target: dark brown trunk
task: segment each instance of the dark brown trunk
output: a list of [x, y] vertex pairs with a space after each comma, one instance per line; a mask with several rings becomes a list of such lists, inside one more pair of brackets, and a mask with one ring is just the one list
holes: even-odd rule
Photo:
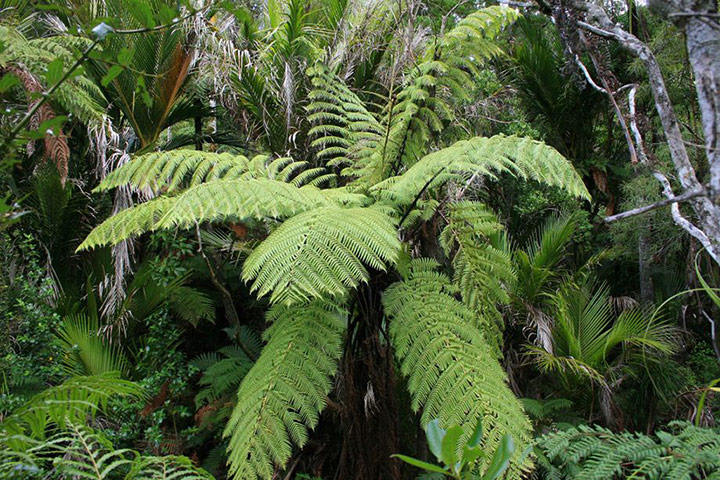
[[389, 456], [400, 452], [398, 439], [399, 429], [396, 383], [391, 349], [386, 339], [379, 290], [370, 285], [360, 288], [357, 295], [356, 313], [349, 326], [345, 354], [342, 362], [338, 390], [341, 405], [340, 414], [340, 424], [342, 435], [342, 445], [338, 467], [334, 479], [339, 480], [400, 480], [400, 470], [398, 462]]

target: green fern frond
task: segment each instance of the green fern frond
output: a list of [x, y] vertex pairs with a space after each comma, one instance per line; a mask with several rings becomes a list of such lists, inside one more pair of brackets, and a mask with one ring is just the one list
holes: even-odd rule
[[169, 456], [140, 456], [134, 461], [130, 470], [126, 477], [126, 480], [214, 480], [214, 477], [204, 470], [195, 466], [191, 460], [183, 456]]
[[649, 480], [671, 479], [686, 480], [697, 478], [716, 478], [720, 472], [720, 433], [717, 429], [699, 428], [685, 422], [671, 422], [666, 429], [658, 430], [654, 436], [628, 432], [614, 433], [602, 427], [583, 426], [575, 427], [543, 436], [537, 441], [544, 469], [557, 478], [578, 478], [590, 480], [604, 480], [610, 478], [645, 478]]
[[451, 178], [468, 178], [474, 175], [495, 178], [499, 174], [505, 172], [511, 173], [525, 179], [531, 179], [547, 185], [560, 188], [572, 195], [588, 200], [590, 196], [582, 180], [569, 161], [552, 148], [541, 142], [526, 138], [498, 135], [491, 137], [478, 137], [458, 142], [451, 146], [428, 155], [411, 167], [402, 175], [396, 178], [386, 180], [371, 189], [381, 197], [386, 195], [399, 204], [410, 205], [423, 190], [439, 187]]
[[260, 297], [270, 293], [270, 302], [290, 304], [328, 296], [343, 298], [348, 291], [369, 278], [366, 266], [378, 270], [385, 270], [387, 265], [397, 262], [400, 246], [395, 227], [395, 221], [380, 208], [352, 208], [324, 207], [302, 213], [286, 221], [255, 249], [245, 262], [242, 275], [245, 281], [254, 280], [252, 288]]
[[502, 334], [502, 319], [497, 310], [495, 305], [509, 303], [510, 299], [508, 291], [515, 282], [515, 273], [510, 254], [494, 247], [488, 239], [504, 229], [496, 217], [485, 205], [476, 202], [460, 201], [449, 205], [447, 218], [448, 222], [440, 237], [440, 245], [451, 259], [454, 271], [453, 282], [459, 288], [463, 302], [475, 312], [484, 322], [484, 333], [497, 352], [501, 352]]
[[148, 231], [181, 227], [192, 227], [197, 223], [217, 221], [229, 219], [245, 219], [284, 218], [318, 206], [330, 206], [336, 204], [319, 189], [312, 186], [296, 187], [288, 183], [265, 179], [252, 179], [248, 180], [222, 180], [205, 183], [189, 188], [177, 195], [169, 197], [163, 196], [124, 210], [112, 216], [93, 230], [77, 249], [82, 250], [104, 245], [113, 244]]
[[[391, 319], [390, 332], [393, 348], [401, 362], [401, 371], [408, 379], [408, 388], [412, 395], [412, 407], [417, 410], [422, 408], [422, 422], [425, 426], [431, 419], [438, 418], [444, 426], [458, 424], [465, 427], [465, 435], [469, 436], [479, 417], [483, 417], [485, 445], [492, 452], [505, 434], [510, 434], [519, 445], [529, 444], [531, 427], [518, 400], [506, 384], [506, 377], [492, 349], [478, 328], [478, 323], [473, 312], [453, 297], [455, 290], [446, 276], [436, 273], [432, 261], [412, 261], [404, 276], [404, 280], [389, 287], [383, 297], [385, 312]], [[515, 469], [529, 467], [525, 465], [515, 465]]]
[[133, 237], [152, 230], [167, 209], [172, 203], [172, 199], [168, 197], [159, 197], [149, 201], [118, 212], [93, 229], [83, 242], [78, 247], [77, 251], [95, 248], [100, 246], [116, 244]]
[[88, 416], [94, 416], [97, 412], [105, 410], [109, 399], [114, 396], [123, 396], [140, 399], [143, 395], [142, 390], [137, 384], [120, 379], [117, 371], [100, 375], [84, 377], [74, 377], [57, 386], [51, 387], [33, 397], [25, 404], [15, 411], [0, 424], [0, 430], [6, 434], [30, 434], [37, 438], [43, 438], [48, 425], [55, 424], [63, 428], [68, 422], [80, 424], [84, 422]]
[[257, 334], [245, 327], [241, 327], [240, 340], [243, 346], [231, 345], [219, 349], [217, 353], [203, 354], [192, 361], [191, 365], [202, 370], [202, 376], [199, 382], [202, 388], [195, 397], [195, 403], [198, 408], [204, 404], [209, 403], [237, 391], [237, 387], [253, 365], [261, 349], [260, 340]]
[[316, 426], [332, 384], [331, 378], [335, 373], [342, 349], [345, 313], [336, 306], [318, 300], [308, 304], [289, 307], [277, 306], [268, 313], [268, 320], [274, 322], [264, 335], [268, 342], [258, 360], [244, 379], [238, 391], [237, 404], [225, 429], [225, 436], [230, 436], [229, 453], [230, 473], [234, 478], [246, 480], [272, 478], [276, 466], [283, 467], [291, 455], [292, 444], [302, 447], [307, 442], [308, 430]]

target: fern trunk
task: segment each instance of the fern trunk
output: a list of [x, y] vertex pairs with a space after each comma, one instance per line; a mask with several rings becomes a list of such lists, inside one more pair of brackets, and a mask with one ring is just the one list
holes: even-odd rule
[[355, 315], [349, 327], [345, 352], [342, 362], [339, 389], [342, 408], [340, 416], [340, 423], [342, 438], [342, 448], [335, 478], [350, 480], [400, 480], [399, 464], [389, 457], [399, 451], [399, 416], [393, 358], [391, 349], [383, 333], [383, 314], [379, 291], [371, 283], [358, 291]]

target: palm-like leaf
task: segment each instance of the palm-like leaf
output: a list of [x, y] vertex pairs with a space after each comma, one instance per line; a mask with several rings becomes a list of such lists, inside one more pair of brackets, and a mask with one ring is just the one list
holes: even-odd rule
[[113, 343], [110, 339], [103, 336], [96, 315], [75, 314], [65, 317], [56, 332], [58, 342], [64, 350], [63, 363], [67, 372], [73, 375], [97, 375], [117, 371], [122, 373], [127, 371], [128, 363], [118, 343]]

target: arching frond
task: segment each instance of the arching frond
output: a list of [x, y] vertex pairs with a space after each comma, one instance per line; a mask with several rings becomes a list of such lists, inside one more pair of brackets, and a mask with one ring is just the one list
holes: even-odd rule
[[508, 291], [515, 282], [515, 275], [510, 254], [494, 247], [489, 238], [502, 230], [502, 226], [494, 215], [485, 205], [476, 202], [462, 201], [449, 204], [448, 223], [440, 237], [441, 246], [452, 260], [454, 272], [453, 281], [460, 291], [464, 303], [479, 315], [486, 322], [484, 331], [486, 338], [494, 344], [497, 352], [501, 351], [502, 333], [502, 318], [498, 313], [495, 305], [510, 302]]
[[[393, 348], [401, 362], [401, 371], [408, 379], [408, 387], [412, 395], [412, 407], [417, 410], [422, 408], [422, 424], [438, 417], [443, 425], [459, 424], [465, 427], [465, 435], [469, 436], [479, 417], [483, 417], [485, 429], [485, 444], [490, 451], [495, 449], [504, 434], [510, 434], [519, 445], [527, 445], [530, 439], [530, 424], [518, 400], [506, 384], [506, 377], [493, 350], [478, 328], [478, 322], [473, 313], [453, 296], [455, 292], [447, 277], [435, 272], [432, 262], [413, 261], [404, 276], [404, 280], [389, 287], [383, 298], [385, 312], [391, 319], [390, 332]], [[515, 469], [528, 466], [515, 465]]]
[[589, 200], [589, 194], [582, 180], [569, 161], [552, 148], [539, 141], [513, 136], [498, 135], [491, 137], [478, 137], [458, 142], [451, 146], [428, 155], [414, 165], [400, 176], [389, 179], [372, 188], [380, 196], [387, 195], [399, 204], [410, 205], [419, 194], [430, 188], [438, 187], [451, 178], [468, 178], [473, 175], [480, 175], [492, 178], [503, 172], [508, 172], [525, 179], [529, 179], [560, 188], [572, 195]]
[[277, 306], [268, 313], [268, 319], [274, 323], [265, 333], [267, 344], [258, 360], [244, 379], [238, 391], [238, 401], [225, 430], [225, 436], [230, 436], [229, 453], [230, 473], [234, 478], [247, 480], [272, 478], [276, 466], [283, 467], [290, 457], [293, 443], [301, 448], [307, 441], [308, 431], [316, 426], [326, 398], [332, 386], [331, 378], [335, 373], [342, 349], [345, 313], [336, 306], [320, 301], [314, 301], [308, 304], [289, 307]]
[[249, 180], [222, 180], [205, 183], [190, 188], [175, 196], [169, 197], [163, 196], [122, 211], [108, 219], [92, 231], [78, 249], [82, 250], [104, 245], [113, 244], [147, 231], [180, 227], [191, 227], [198, 223], [237, 219], [285, 218], [315, 207], [336, 205], [319, 189], [312, 186], [297, 187], [287, 183], [268, 179], [251, 179]]
[[142, 398], [142, 389], [135, 383], [120, 379], [117, 371], [100, 375], [84, 377], [74, 377], [57, 386], [51, 387], [33, 397], [25, 404], [15, 411], [0, 424], [0, 430], [5, 433], [12, 434], [29, 434], [37, 438], [43, 438], [48, 425], [55, 424], [63, 428], [68, 422], [80, 424], [84, 422], [88, 415], [93, 416], [100, 410], [105, 410], [109, 399], [114, 396], [125, 396], [133, 398]]
[[254, 279], [252, 290], [262, 296], [270, 294], [270, 302], [290, 304], [328, 296], [341, 298], [350, 290], [369, 277], [366, 266], [378, 270], [385, 270], [388, 264], [396, 263], [400, 247], [394, 220], [380, 208], [350, 208], [326, 207], [312, 210], [298, 215], [286, 221], [252, 252], [244, 264], [243, 277], [246, 281]]

